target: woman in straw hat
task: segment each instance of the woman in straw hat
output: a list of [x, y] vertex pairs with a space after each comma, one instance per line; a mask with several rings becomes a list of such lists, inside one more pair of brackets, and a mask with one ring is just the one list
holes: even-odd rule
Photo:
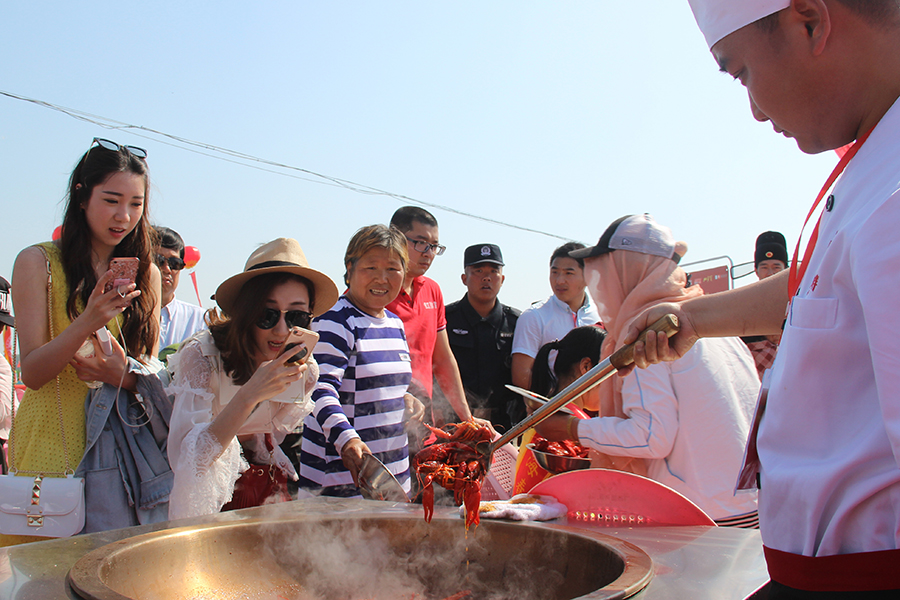
[[[171, 388], [176, 396], [171, 422], [168, 451], [175, 479], [170, 501], [169, 519], [216, 513], [223, 509], [247, 507], [275, 499], [287, 499], [286, 477], [297, 478], [296, 472], [278, 446], [286, 434], [293, 430], [312, 408], [309, 397], [318, 375], [318, 367], [312, 359], [303, 364], [293, 361], [297, 349], [286, 351], [285, 342], [292, 329], [309, 327], [311, 319], [331, 307], [339, 297], [336, 286], [327, 275], [309, 267], [300, 245], [294, 239], [280, 238], [258, 248], [249, 258], [243, 271], [219, 285], [215, 297], [222, 314], [213, 309], [208, 312], [209, 330], [191, 336], [168, 361], [175, 374]], [[272, 478], [279, 482], [275, 490], [264, 487]]]
[[402, 321], [385, 307], [397, 297], [405, 275], [408, 259], [406, 237], [398, 230], [381, 224], [361, 228], [351, 239], [345, 254], [345, 282], [347, 290], [337, 303], [313, 324], [321, 337], [315, 353], [322, 370], [314, 396], [316, 410], [305, 420], [301, 450], [300, 485], [308, 489], [321, 490], [321, 494], [337, 496], [359, 496], [358, 474], [365, 454], [374, 454], [395, 476], [406, 491], [410, 491], [408, 441], [404, 425], [407, 420], [421, 420], [424, 415], [424, 405], [407, 392], [412, 376], [408, 345]]

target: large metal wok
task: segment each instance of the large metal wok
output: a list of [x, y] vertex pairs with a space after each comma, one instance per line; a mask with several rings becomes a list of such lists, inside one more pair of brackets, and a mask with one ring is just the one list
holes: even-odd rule
[[112, 543], [86, 554], [69, 570], [68, 583], [82, 598], [107, 600], [129, 598], [145, 600], [180, 599], [370, 599], [442, 599], [464, 590], [473, 590], [471, 598], [516, 599], [624, 598], [642, 589], [651, 579], [651, 559], [642, 550], [628, 543], [600, 533], [565, 527], [547, 528], [539, 525], [484, 521], [467, 533], [459, 517], [438, 516], [427, 525], [417, 511], [392, 514], [360, 511], [337, 515], [295, 513], [268, 519], [257, 518], [153, 532]]

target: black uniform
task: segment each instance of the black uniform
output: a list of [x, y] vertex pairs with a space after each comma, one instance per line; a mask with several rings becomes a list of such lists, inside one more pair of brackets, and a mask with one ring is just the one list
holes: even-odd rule
[[457, 361], [469, 405], [472, 409], [487, 408], [491, 409], [490, 420], [494, 425], [502, 427], [502, 431], [508, 430], [512, 422], [507, 408], [518, 408], [522, 403], [519, 396], [504, 387], [511, 382], [511, 350], [515, 326], [521, 311], [497, 302], [487, 318], [482, 318], [470, 304], [466, 295], [460, 300], [446, 306], [447, 332], [451, 348]]

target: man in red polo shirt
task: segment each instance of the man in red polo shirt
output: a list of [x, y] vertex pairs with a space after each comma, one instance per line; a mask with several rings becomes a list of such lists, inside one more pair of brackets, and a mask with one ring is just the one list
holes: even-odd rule
[[[397, 298], [386, 307], [403, 321], [411, 356], [412, 378], [410, 392], [426, 404], [426, 420], [441, 426], [442, 417], [432, 404], [432, 381], [436, 380], [444, 396], [461, 422], [473, 417], [467, 402], [459, 371], [448, 340], [442, 292], [435, 281], [425, 276], [435, 256], [443, 254], [445, 247], [439, 244], [438, 222], [433, 215], [420, 207], [406, 206], [395, 211], [390, 224], [400, 230], [407, 237], [409, 257], [408, 266], [403, 285]], [[490, 421], [476, 418], [477, 422], [490, 426]]]

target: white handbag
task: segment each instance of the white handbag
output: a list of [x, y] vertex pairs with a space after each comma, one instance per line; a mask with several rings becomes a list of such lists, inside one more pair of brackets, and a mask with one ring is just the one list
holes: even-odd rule
[[[46, 473], [17, 471], [15, 463], [15, 451], [14, 428], [11, 424], [9, 444], [10, 474], [0, 475], [0, 533], [8, 535], [51, 537], [67, 537], [77, 534], [85, 528], [84, 478], [75, 477], [69, 461], [61, 407], [59, 374], [56, 378], [57, 405], [65, 459], [65, 473]], [[50, 337], [54, 337], [52, 310], [52, 283], [50, 261], [42, 247], [47, 260], [48, 278], [47, 290]], [[11, 418], [14, 424], [15, 416], [15, 407], [13, 402]], [[13, 357], [17, 350], [13, 341]]]
[[0, 532], [7, 535], [39, 536], [46, 537], [67, 537], [77, 534], [84, 528], [85, 516], [84, 491], [84, 479], [70, 474], [63, 478], [55, 477], [8, 475], [0, 475]]

